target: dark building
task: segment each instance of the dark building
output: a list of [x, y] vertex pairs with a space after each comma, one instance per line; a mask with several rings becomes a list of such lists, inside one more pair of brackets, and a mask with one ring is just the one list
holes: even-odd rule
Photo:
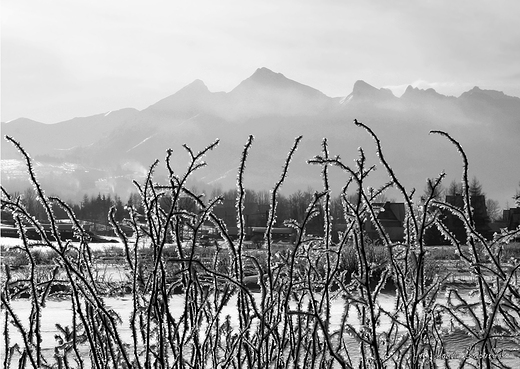
[[[266, 226], [268, 217], [269, 205], [258, 204], [254, 202], [245, 202], [243, 211], [245, 227], [255, 227]], [[237, 227], [237, 222], [236, 199], [226, 199], [219, 205], [215, 207], [213, 211], [215, 215], [224, 221], [228, 229]]]
[[[475, 225], [476, 231], [486, 238], [489, 239], [492, 235], [492, 230], [490, 226], [490, 220], [487, 213], [486, 200], [484, 195], [470, 196], [470, 205], [472, 209], [472, 214]], [[465, 243], [467, 238], [466, 232], [463, 221], [457, 216], [449, 211], [444, 211], [444, 217], [443, 222], [451, 232], [452, 232], [459, 242]], [[463, 211], [464, 205], [463, 195], [447, 195], [445, 201], [447, 203]]]
[[[375, 203], [372, 205], [379, 209], [377, 218], [388, 235], [392, 242], [399, 242], [404, 240], [404, 231], [405, 209], [404, 203], [395, 203], [387, 202], [383, 204]], [[372, 221], [367, 221], [365, 225], [365, 230], [370, 238], [376, 240], [380, 239], [379, 234]]]
[[503, 221], [504, 221], [506, 225], [508, 230], [513, 230], [517, 229], [520, 225], [520, 207], [516, 207], [518, 208], [513, 208], [506, 210], [503, 211]]

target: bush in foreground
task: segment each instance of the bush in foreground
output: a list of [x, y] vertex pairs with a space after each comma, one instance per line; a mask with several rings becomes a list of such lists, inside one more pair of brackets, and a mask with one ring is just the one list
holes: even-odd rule
[[[207, 200], [187, 187], [188, 177], [205, 165], [202, 158], [217, 146], [217, 141], [198, 153], [185, 146], [190, 165], [184, 174], [176, 174], [169, 164], [172, 151], [168, 150], [165, 162], [170, 182], [159, 184], [152, 180], [157, 161], [151, 166], [144, 184], [135, 183], [145, 211], [146, 227], [139, 227], [135, 210], [129, 209], [136, 238], [130, 240], [115, 221], [115, 208], [107, 215], [123, 246], [123, 255], [131, 280], [131, 316], [120, 317], [106, 305], [102, 287], [96, 277], [86, 234], [69, 206], [58, 198], [46, 196], [38, 182], [30, 158], [15, 140], [8, 138], [21, 152], [26, 161], [29, 175], [51, 226], [51, 238], [17, 197], [11, 197], [2, 186], [2, 209], [11, 213], [23, 241], [22, 251], [28, 260], [31, 313], [29, 323], [20, 320], [12, 304], [12, 286], [19, 283], [6, 265], [1, 297], [4, 318], [4, 366], [30, 367], [125, 368], [265, 368], [358, 367], [369, 368], [397, 367], [424, 368], [448, 365], [450, 355], [443, 316], [448, 318], [473, 339], [467, 355], [458, 358], [457, 364], [489, 368], [503, 361], [502, 343], [520, 345], [520, 291], [516, 279], [519, 262], [504, 263], [503, 245], [519, 231], [500, 234], [489, 242], [476, 231], [469, 201], [467, 172], [468, 161], [460, 145], [444, 132], [433, 132], [450, 140], [462, 155], [464, 208], [460, 209], [431, 197], [423, 199], [421, 207], [414, 205], [413, 194], [405, 189], [384, 157], [380, 140], [368, 126], [354, 121], [375, 139], [377, 154], [390, 179], [378, 189], [367, 188], [366, 180], [375, 167], [367, 164], [362, 148], [353, 168], [331, 153], [325, 139], [320, 153], [308, 162], [322, 167], [323, 190], [315, 193], [302, 220], [286, 222], [298, 233], [294, 245], [285, 252], [274, 253], [271, 231], [275, 223], [278, 192], [288, 174], [290, 161], [301, 140], [297, 137], [285, 161], [280, 178], [271, 191], [271, 202], [265, 237], [265, 261], [245, 251], [244, 188], [247, 156], [253, 145], [253, 137], [249, 137], [242, 153], [238, 174], [236, 203], [238, 239], [231, 239], [224, 223], [212, 211], [222, 198]], [[424, 235], [429, 227], [437, 227], [458, 252], [458, 260], [477, 281], [474, 300], [456, 290], [447, 290], [445, 303], [440, 297], [443, 279], [428, 272]], [[65, 274], [71, 310], [70, 327], [57, 326], [55, 353], [49, 358], [42, 349], [41, 315], [58, 273]], [[377, 218], [375, 198], [390, 187], [399, 189], [406, 207], [405, 242], [392, 242]], [[331, 166], [340, 167], [345, 174], [342, 202], [347, 228], [336, 245], [331, 242], [331, 224], [329, 170]], [[34, 227], [41, 236], [41, 242], [56, 254], [54, 272], [48, 274], [45, 280], [36, 279], [37, 263], [26, 236], [26, 226]], [[211, 261], [203, 263], [197, 258], [196, 241], [206, 220], [212, 222], [226, 243], [226, 249], [219, 245]], [[61, 241], [53, 212], [53, 205], [61, 206], [73, 223], [80, 242]], [[439, 209], [445, 209], [461, 219], [465, 226], [466, 242], [462, 245], [439, 219]], [[324, 237], [318, 240], [306, 236], [306, 227], [315, 216], [323, 216]], [[372, 221], [383, 243], [377, 252], [364, 232], [364, 223]], [[394, 310], [385, 309], [380, 303], [384, 289], [391, 280], [395, 294]], [[169, 300], [179, 289], [184, 295], [181, 316], [174, 315]], [[255, 269], [261, 291], [254, 293], [249, 289], [245, 269]], [[340, 298], [344, 307], [339, 324], [332, 324], [332, 303]], [[221, 312], [232, 301], [236, 301], [236, 324]], [[189, 198], [198, 206], [195, 211], [185, 211], [178, 205], [181, 198]], [[146, 268], [140, 259], [138, 246], [145, 240], [149, 247]], [[11, 331], [21, 335], [23, 345], [10, 344]], [[126, 341], [120, 334], [123, 326], [130, 326], [132, 340]], [[180, 240], [185, 227], [190, 227], [191, 241]], [[430, 184], [435, 189], [444, 179], [442, 174]], [[159, 206], [162, 198], [168, 198], [169, 208]], [[355, 267], [341, 267], [354, 259]], [[356, 316], [356, 325], [350, 318]]]

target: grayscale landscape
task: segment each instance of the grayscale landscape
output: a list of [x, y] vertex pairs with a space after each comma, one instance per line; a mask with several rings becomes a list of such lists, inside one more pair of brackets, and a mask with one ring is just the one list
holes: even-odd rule
[[[429, 135], [429, 131], [434, 129], [447, 130], [461, 142], [472, 161], [471, 173], [481, 180], [489, 197], [513, 205], [511, 198], [518, 180], [518, 164], [510, 158], [520, 157], [520, 98], [506, 95], [502, 92], [474, 87], [457, 97], [441, 95], [432, 89], [423, 90], [409, 85], [402, 96], [397, 97], [388, 89], [374, 87], [363, 81], [357, 81], [346, 96], [333, 98], [262, 66], [228, 93], [212, 93], [201, 80], [196, 80], [173, 94], [140, 111], [128, 108], [65, 121], [54, 124], [45, 124], [22, 118], [2, 124], [2, 133], [18, 139], [39, 165], [40, 178], [46, 185], [46, 189], [65, 198], [79, 202], [83, 195], [114, 194], [127, 198], [134, 189], [131, 180], [143, 178], [154, 159], [164, 159], [167, 147], [176, 150], [172, 161], [181, 169], [188, 157], [179, 149], [185, 142], [198, 151], [219, 138], [222, 144], [207, 157], [208, 166], [193, 179], [199, 189], [211, 193], [212, 188], [229, 189], [234, 187], [239, 160], [237, 155], [249, 134], [253, 134], [257, 141], [248, 162], [253, 169], [245, 184], [255, 190], [269, 190], [276, 179], [284, 157], [296, 136], [302, 135], [303, 139], [284, 189], [288, 192], [320, 188], [319, 170], [312, 170], [306, 163], [319, 149], [322, 138], [328, 138], [332, 152], [345, 158], [356, 157], [357, 147], [369, 145], [372, 140], [354, 127], [353, 120], [360, 117], [381, 135], [385, 150], [404, 182], [421, 191], [427, 179], [445, 170], [450, 180], [460, 179], [460, 165], [449, 145]], [[21, 192], [28, 186], [23, 162], [14, 146], [3, 144], [2, 149], [2, 182]]]
[[516, 23], [520, 8], [515, 2], [362, 2], [209, 2], [51, 2], [23, 1], [2, 3], [1, 225], [0, 360], [4, 368], [513, 368], [520, 364], [520, 30]]

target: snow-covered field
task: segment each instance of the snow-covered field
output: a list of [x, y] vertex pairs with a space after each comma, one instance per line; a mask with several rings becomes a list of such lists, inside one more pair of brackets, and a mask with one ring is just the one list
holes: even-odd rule
[[[93, 251], [104, 251], [109, 249], [118, 248], [123, 248], [123, 244], [119, 240], [117, 237], [102, 237], [108, 240], [118, 241], [117, 242], [99, 243], [89, 243], [89, 248]], [[10, 249], [15, 247], [19, 247], [23, 246], [22, 240], [18, 238], [4, 237], [0, 237], [0, 246], [5, 249]], [[49, 249], [48, 246], [43, 246], [41, 242], [32, 239], [29, 243], [31, 249], [34, 250], [45, 251]], [[72, 245], [78, 246], [80, 244], [77, 242], [71, 242]]]

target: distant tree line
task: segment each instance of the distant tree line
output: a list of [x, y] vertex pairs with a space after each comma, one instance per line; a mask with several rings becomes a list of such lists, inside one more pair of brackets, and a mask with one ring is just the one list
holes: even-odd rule
[[[110, 196], [112, 195], [99, 194], [95, 196], [84, 195], [82, 200], [79, 204], [75, 203], [69, 204], [78, 219], [104, 224], [108, 224], [108, 214], [109, 210], [113, 205], [116, 209], [116, 220], [121, 220], [128, 216], [128, 212], [125, 205], [118, 195]], [[15, 192], [14, 197], [20, 196], [22, 202], [30, 214], [32, 214], [39, 222], [46, 223], [48, 218], [44, 208], [37, 198], [35, 191], [32, 188], [28, 188], [21, 194]], [[68, 219], [67, 213], [59, 206], [52, 204], [52, 209], [56, 219]], [[127, 201], [126, 205], [140, 204], [140, 196], [137, 194], [132, 194]], [[9, 221], [11, 217], [8, 213], [2, 212], [2, 221]]]
[[[108, 212], [113, 205], [116, 209], [115, 218], [119, 221], [130, 217], [128, 209], [132, 206], [138, 214], [145, 215], [141, 197], [138, 193], [132, 193], [125, 202], [119, 195], [99, 194], [95, 196], [84, 195], [81, 202], [69, 204], [78, 219], [103, 224], [108, 224]], [[313, 201], [314, 191], [310, 188], [304, 191], [299, 190], [289, 195], [278, 195], [275, 227], [284, 227], [284, 220], [293, 219], [301, 222], [307, 214], [309, 204]], [[271, 198], [270, 191], [247, 190], [244, 203], [247, 227], [261, 227], [266, 225]], [[223, 200], [216, 210], [216, 214], [222, 218], [228, 227], [236, 226], [236, 190], [221, 191], [217, 189], [210, 194], [211, 198], [220, 196]], [[44, 208], [37, 199], [35, 192], [32, 188], [28, 188], [22, 194], [16, 193], [15, 196], [21, 195], [22, 202], [30, 212], [41, 222], [46, 223], [47, 217]], [[314, 209], [316, 216], [308, 222], [307, 232], [318, 235], [323, 235], [323, 209], [321, 205]], [[343, 208], [340, 196], [331, 198], [331, 212], [333, 219], [339, 220], [343, 218]], [[196, 212], [196, 205], [193, 199], [181, 198], [177, 203], [180, 209]], [[67, 219], [67, 214], [58, 206], [54, 205], [53, 210], [57, 219]], [[166, 195], [159, 199], [159, 205], [164, 209], [168, 209], [172, 199]], [[10, 215], [6, 213], [1, 217], [4, 221], [9, 219]], [[193, 188], [192, 192], [197, 193], [197, 189]], [[383, 202], [386, 198], [380, 197]]]
[[[141, 196], [137, 192], [130, 194], [125, 202], [119, 195], [101, 194], [94, 196], [84, 195], [81, 202], [71, 204], [72, 209], [78, 219], [103, 224], [109, 224], [107, 215], [111, 206], [116, 208], [115, 218], [119, 221], [130, 217], [128, 209], [132, 207], [140, 214], [144, 215]], [[487, 199], [479, 180], [475, 177], [470, 181], [468, 189], [476, 227], [483, 235], [490, 237], [489, 226], [490, 222], [501, 220], [502, 214], [497, 200]], [[302, 222], [308, 211], [308, 207], [314, 195], [314, 191], [309, 188], [304, 191], [300, 190], [288, 195], [278, 194], [275, 227], [283, 227], [286, 220], [291, 219]], [[272, 195], [266, 190], [258, 191], [247, 189], [245, 193], [244, 210], [246, 226], [251, 227], [261, 227], [266, 225]], [[209, 197], [214, 198], [219, 196], [223, 199], [221, 204], [215, 208], [215, 214], [225, 221], [227, 227], [236, 227], [236, 210], [235, 205], [237, 193], [235, 189], [224, 191], [220, 189], [213, 189]], [[439, 200], [446, 199], [458, 207], [462, 207], [462, 188], [460, 183], [452, 181], [446, 189], [441, 186], [435, 187], [433, 197]], [[32, 188], [27, 188], [21, 196], [22, 201], [30, 213], [42, 222], [46, 222], [47, 217]], [[307, 223], [306, 232], [320, 236], [324, 233], [323, 216], [323, 205], [314, 208], [316, 216]], [[333, 226], [344, 220], [342, 200], [339, 195], [330, 197], [330, 208]], [[427, 230], [426, 239], [429, 244], [443, 244], [443, 237], [434, 226]], [[448, 214], [443, 219], [458, 233], [463, 234], [463, 226], [460, 220], [452, 215]], [[181, 198], [177, 203], [179, 208], [192, 212], [196, 212], [196, 205], [192, 198]], [[159, 201], [159, 205], [164, 209], [168, 209], [172, 200], [169, 196], [162, 196]], [[67, 215], [59, 206], [53, 206], [55, 216], [59, 219], [67, 219]], [[432, 190], [430, 181], [423, 192], [422, 201], [429, 196]], [[389, 199], [382, 193], [376, 198], [376, 202], [385, 203]], [[520, 192], [518, 189], [513, 197], [518, 207], [520, 205]], [[4, 221], [9, 218], [8, 214], [1, 214]], [[353, 201], [356, 197], [354, 193], [349, 200]], [[192, 188], [193, 193], [198, 193], [197, 188]]]
[[[115, 213], [116, 220], [120, 221], [126, 217], [128, 217], [128, 213], [120, 197], [116, 194], [113, 198], [110, 194], [106, 195], [99, 194], [95, 197], [93, 196], [89, 197], [85, 194], [80, 204], [73, 204], [72, 208], [78, 218], [78, 219], [90, 221], [98, 223], [108, 223], [108, 219], [107, 217], [109, 210], [113, 205], [116, 209], [116, 215]], [[127, 202], [127, 205], [132, 199], [132, 195]]]

